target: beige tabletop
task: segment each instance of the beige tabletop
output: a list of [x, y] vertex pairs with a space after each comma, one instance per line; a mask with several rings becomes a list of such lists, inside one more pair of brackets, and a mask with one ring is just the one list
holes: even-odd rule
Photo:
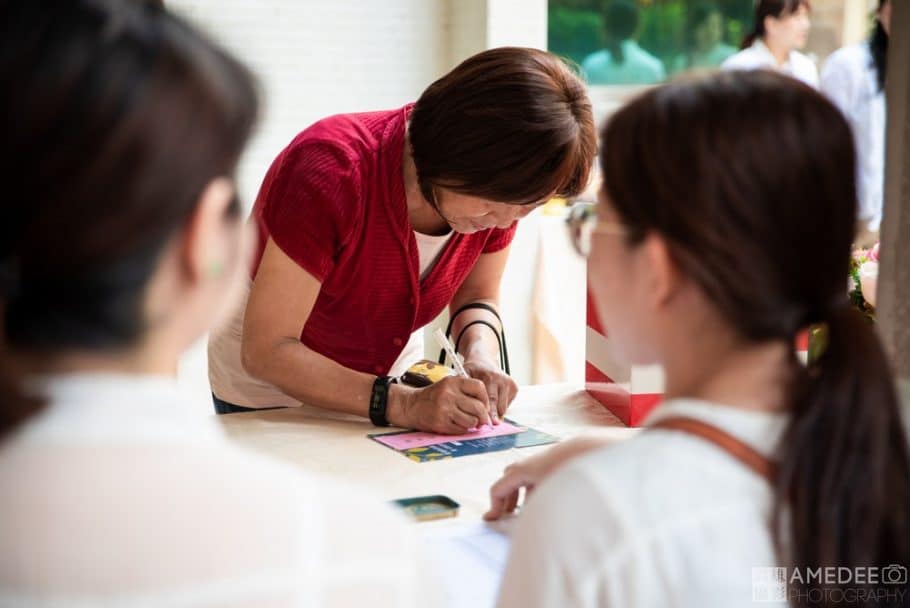
[[[307, 470], [334, 476], [368, 489], [385, 500], [443, 493], [461, 504], [460, 520], [478, 519], [487, 508], [489, 487], [509, 464], [545, 450], [547, 446], [530, 447], [423, 463], [414, 462], [394, 451], [367, 438], [367, 434], [396, 429], [376, 429], [365, 419], [306, 406], [298, 408], [280, 409], [218, 416], [229, 438], [251, 448], [298, 465]], [[506, 416], [516, 422], [557, 436], [563, 439], [584, 435], [620, 439], [629, 437], [637, 431], [624, 427], [620, 421], [578, 386], [569, 384], [523, 386]]]

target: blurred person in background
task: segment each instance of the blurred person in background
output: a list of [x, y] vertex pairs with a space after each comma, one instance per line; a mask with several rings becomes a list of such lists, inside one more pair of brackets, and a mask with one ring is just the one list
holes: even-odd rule
[[639, 11], [633, 0], [611, 0], [607, 5], [603, 15], [605, 38], [605, 48], [589, 55], [582, 61], [582, 70], [588, 83], [592, 85], [640, 84], [654, 84], [662, 81], [666, 78], [665, 68], [660, 60], [642, 48], [634, 39], [639, 23]]
[[696, 69], [713, 69], [719, 67], [727, 58], [736, 53], [736, 48], [724, 42], [724, 16], [716, 5], [709, 3], [698, 3], [687, 8], [687, 15], [685, 36], [686, 52], [677, 56], [673, 63], [673, 72], [679, 72]]
[[813, 60], [800, 52], [806, 46], [811, 27], [810, 14], [810, 5], [808, 0], [759, 0], [756, 4], [752, 31], [743, 39], [741, 51], [727, 59], [722, 65], [722, 69], [735, 70], [772, 69], [788, 75], [816, 88], [819, 86], [818, 70]]
[[890, 33], [891, 0], [879, 0], [873, 30], [867, 41], [839, 49], [828, 58], [821, 73], [821, 89], [843, 112], [852, 128], [857, 147], [859, 208], [858, 215], [858, 240], [862, 245], [876, 241], [883, 213], [886, 109], [885, 86], [887, 70], [887, 57]]

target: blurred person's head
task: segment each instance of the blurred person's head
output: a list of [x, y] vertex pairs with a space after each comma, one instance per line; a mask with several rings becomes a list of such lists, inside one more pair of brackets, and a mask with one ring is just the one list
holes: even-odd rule
[[724, 28], [723, 16], [716, 5], [708, 3], [700, 3], [690, 7], [687, 16], [686, 44], [689, 50], [699, 52], [708, 52], [723, 40]]
[[[839, 110], [814, 89], [774, 72], [726, 72], [706, 78], [680, 80], [646, 93], [612, 115], [601, 136], [602, 187], [597, 207], [601, 230], [593, 234], [588, 264], [589, 284], [600, 317], [620, 355], [635, 364], [664, 364], [669, 396], [686, 397], [732, 359], [744, 353], [768, 354], [772, 376], [766, 395], [781, 394], [780, 408], [792, 414], [775, 459], [778, 463], [775, 532], [784, 563], [853, 566], [910, 562], [910, 526], [905, 508], [910, 502], [910, 462], [889, 366], [875, 330], [847, 303], [846, 287], [857, 203], [852, 132]], [[793, 347], [798, 334], [815, 323], [827, 327], [824, 354], [807, 365], [798, 361]]]
[[811, 26], [810, 17], [810, 5], [809, 0], [758, 0], [754, 11], [753, 30], [743, 39], [742, 48], [746, 48], [752, 45], [756, 40], [760, 40], [772, 49], [777, 49], [787, 52], [804, 48], [807, 42]]
[[413, 107], [408, 127], [408, 139], [422, 195], [454, 230], [466, 234], [493, 227], [505, 228], [554, 196], [573, 197], [586, 188], [596, 152], [596, 134], [591, 105], [584, 83], [557, 57], [544, 51], [528, 48], [505, 47], [489, 50], [470, 57], [426, 89]]
[[604, 8], [603, 15], [605, 48], [609, 52], [614, 63], [619, 65], [625, 62], [625, 58], [622, 43], [627, 40], [632, 39], [638, 29], [639, 21], [639, 10], [633, 0], [608, 0]]
[[[244, 229], [232, 175], [253, 126], [258, 105], [252, 76], [235, 59], [180, 20], [151, 3], [110, 0], [72, 0], [48, 9], [47, 3], [22, 0], [3, 4], [0, 43], [0, 72], [4, 81], [16, 83], [14, 94], [5, 97], [2, 118], [6, 201], [0, 223], [0, 259], [8, 272], [3, 315], [5, 359], [28, 373], [93, 367], [174, 373], [177, 355], [198, 338], [235, 303], [247, 266], [249, 243], [242, 245]], [[7, 399], [0, 413], [0, 430], [7, 429], [29, 414], [30, 401]]]
[[891, 30], [891, 0], [879, 0], [872, 33], [869, 42], [870, 49], [873, 59], [873, 64], [876, 71], [876, 77], [880, 90], [884, 90], [886, 85], [888, 49]]

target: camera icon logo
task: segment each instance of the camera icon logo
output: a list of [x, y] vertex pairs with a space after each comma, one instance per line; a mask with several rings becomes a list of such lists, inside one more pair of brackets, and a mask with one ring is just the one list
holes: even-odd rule
[[908, 568], [896, 564], [892, 564], [881, 569], [881, 580], [884, 584], [893, 585], [900, 585], [907, 584], [908, 580]]

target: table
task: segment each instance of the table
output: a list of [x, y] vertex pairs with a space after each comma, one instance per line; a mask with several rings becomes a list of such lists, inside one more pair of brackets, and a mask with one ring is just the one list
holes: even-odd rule
[[[424, 495], [445, 494], [461, 504], [460, 520], [478, 520], [488, 507], [488, 490], [509, 464], [545, 450], [547, 445], [424, 463], [413, 462], [400, 454], [367, 438], [366, 434], [378, 432], [366, 419], [307, 406], [297, 408], [279, 409], [219, 416], [218, 420], [230, 439], [252, 449], [292, 463], [310, 471], [330, 475], [362, 487], [387, 500]], [[563, 439], [579, 436], [601, 436], [607, 439], [621, 440], [633, 436], [638, 430], [625, 427], [620, 421], [576, 384], [554, 384], [522, 387], [507, 416], [519, 423], [556, 435]]]

